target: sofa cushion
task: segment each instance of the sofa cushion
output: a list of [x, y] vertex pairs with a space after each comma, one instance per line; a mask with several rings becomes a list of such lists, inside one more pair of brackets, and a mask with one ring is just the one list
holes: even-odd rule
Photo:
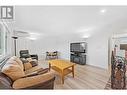
[[32, 58], [26, 58], [29, 62], [33, 60]]
[[20, 58], [23, 63], [23, 64], [29, 62], [28, 60], [24, 58]]
[[38, 66], [37, 61], [30, 61], [30, 62], [32, 66], [33, 67], [37, 66], [37, 64]]
[[23, 63], [18, 57], [14, 56], [12, 57], [8, 60], [13, 60], [17, 62], [20, 66], [22, 69], [23, 71], [24, 69]]
[[37, 60], [29, 60], [25, 59], [28, 60], [24, 63], [23, 63], [25, 71], [31, 69], [33, 67], [38, 66], [38, 64]]
[[10, 61], [10, 59], [7, 63], [7, 64], [4, 65], [1, 71], [2, 72], [8, 76], [14, 81], [20, 78], [25, 76], [25, 74], [20, 65], [15, 61]]
[[35, 65], [38, 65], [38, 61], [35, 59], [29, 58], [25, 59], [29, 62], [33, 62], [37, 64]]
[[25, 63], [24, 62], [24, 67], [25, 71], [31, 69], [32, 67], [31, 63], [29, 62]]
[[[16, 61], [12, 60], [9, 59], [4, 66], [8, 65], [12, 65], [10, 64], [15, 65], [19, 65]], [[21, 68], [21, 67], [20, 66], [20, 68]]]
[[55, 76], [53, 74], [49, 72], [50, 73], [47, 73], [43, 74], [30, 77], [22, 78], [17, 80], [13, 83], [13, 87], [14, 89], [18, 89], [30, 87], [38, 84], [43, 83], [53, 78]]
[[41, 67], [40, 66], [36, 66], [34, 67], [33, 67], [27, 70], [25, 70], [25, 74], [28, 75], [26, 74], [30, 74], [41, 69]]
[[49, 71], [49, 68], [44, 68], [46, 69], [41, 68], [31, 73], [26, 74], [24, 77], [21, 78], [23, 78], [32, 76], [39, 75], [46, 73]]

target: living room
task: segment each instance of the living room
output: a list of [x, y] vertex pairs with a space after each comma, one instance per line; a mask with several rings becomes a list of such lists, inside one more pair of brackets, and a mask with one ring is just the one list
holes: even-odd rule
[[110, 77], [110, 62], [111, 56], [110, 40], [116, 31], [123, 31], [127, 26], [126, 21], [127, 7], [122, 7], [114, 6], [116, 7], [104, 6], [48, 6], [13, 6], [14, 12], [14, 16], [13, 20], [1, 20], [0, 30], [5, 31], [4, 33], [1, 32], [1, 45], [0, 53], [1, 55], [1, 60], [6, 57], [7, 54], [10, 57], [15, 56], [20, 57], [20, 50], [28, 50], [30, 54], [34, 54], [38, 56], [38, 63], [42, 63], [41, 64], [43, 68], [48, 68], [50, 60], [46, 60], [46, 52], [53, 52], [58, 51], [58, 59], [71, 61], [70, 60], [71, 49], [70, 44], [73, 43], [79, 43], [86, 42], [86, 50], [85, 54], [86, 56], [86, 60], [85, 65], [82, 65], [75, 63], [75, 78], [72, 77], [73, 73], [68, 75], [64, 77], [61, 83], [61, 76], [55, 70], [51, 70], [55, 77], [54, 89], [104, 89]]
[[[15, 6], [15, 22], [13, 26], [15, 27], [15, 31], [31, 32], [30, 36], [32, 37], [28, 38], [20, 37], [17, 41], [17, 51], [18, 51], [24, 48], [28, 48], [30, 52], [34, 54], [38, 54], [39, 58], [44, 59], [45, 59], [45, 55], [46, 51], [59, 51], [60, 54], [59, 57], [65, 59], [70, 59], [70, 43], [79, 42], [87, 42], [88, 44], [88, 51], [87, 49], [88, 57], [87, 64], [95, 65], [103, 68], [107, 68], [107, 58], [108, 53], [105, 47], [108, 47], [107, 43], [107, 39], [109, 39], [110, 35], [107, 29], [111, 26], [106, 24], [111, 22], [109, 18], [111, 15], [108, 17], [104, 15], [109, 15], [105, 13], [107, 12], [102, 12], [100, 11], [107, 10], [105, 7], [69, 7], [71, 6], [63, 7], [55, 7], [31, 6]], [[114, 18], [114, 15], [112, 14], [114, 21], [119, 17]], [[113, 21], [112, 22], [112, 23], [117, 23]], [[101, 59], [101, 56], [103, 60], [99, 60]], [[101, 42], [97, 42], [101, 40]], [[103, 61], [103, 64], [99, 64], [102, 63]], [[103, 31], [103, 32], [100, 31], [104, 30]], [[97, 48], [100, 47], [100, 49]], [[19, 54], [19, 52], [16, 53]], [[94, 54], [98, 53], [97, 54], [97, 55]], [[100, 21], [103, 20], [105, 21]], [[41, 42], [44, 41], [43, 43]]]

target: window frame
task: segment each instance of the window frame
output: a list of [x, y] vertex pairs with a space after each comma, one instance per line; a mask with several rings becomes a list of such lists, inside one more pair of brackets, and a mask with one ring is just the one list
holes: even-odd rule
[[1, 45], [0, 53], [1, 51], [0, 56], [0, 66], [2, 62], [2, 60], [4, 60], [8, 55], [8, 42], [9, 38], [8, 33], [6, 27], [3, 22], [0, 22], [0, 26], [1, 38], [0, 37], [1, 41], [0, 43]]
[[5, 32], [4, 27], [0, 22], [0, 54], [1, 56], [5, 54], [5, 48], [4, 50], [5, 42], [4, 40], [6, 39], [4, 39], [5, 35], [4, 36]]

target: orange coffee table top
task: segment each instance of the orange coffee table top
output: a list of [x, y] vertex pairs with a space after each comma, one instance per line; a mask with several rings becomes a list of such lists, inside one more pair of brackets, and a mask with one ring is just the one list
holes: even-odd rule
[[74, 65], [76, 64], [74, 63], [73, 63], [67, 60], [57, 59], [53, 59], [55, 60], [50, 60], [48, 61], [50, 65], [51, 63], [52, 66], [56, 66], [58, 68], [64, 70], [62, 69], [66, 69], [73, 66]]

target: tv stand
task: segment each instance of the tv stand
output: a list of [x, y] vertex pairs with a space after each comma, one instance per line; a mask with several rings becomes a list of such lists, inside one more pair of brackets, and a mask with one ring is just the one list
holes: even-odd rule
[[83, 65], [87, 64], [86, 63], [86, 57], [85, 53], [71, 53], [71, 62], [77, 63]]

